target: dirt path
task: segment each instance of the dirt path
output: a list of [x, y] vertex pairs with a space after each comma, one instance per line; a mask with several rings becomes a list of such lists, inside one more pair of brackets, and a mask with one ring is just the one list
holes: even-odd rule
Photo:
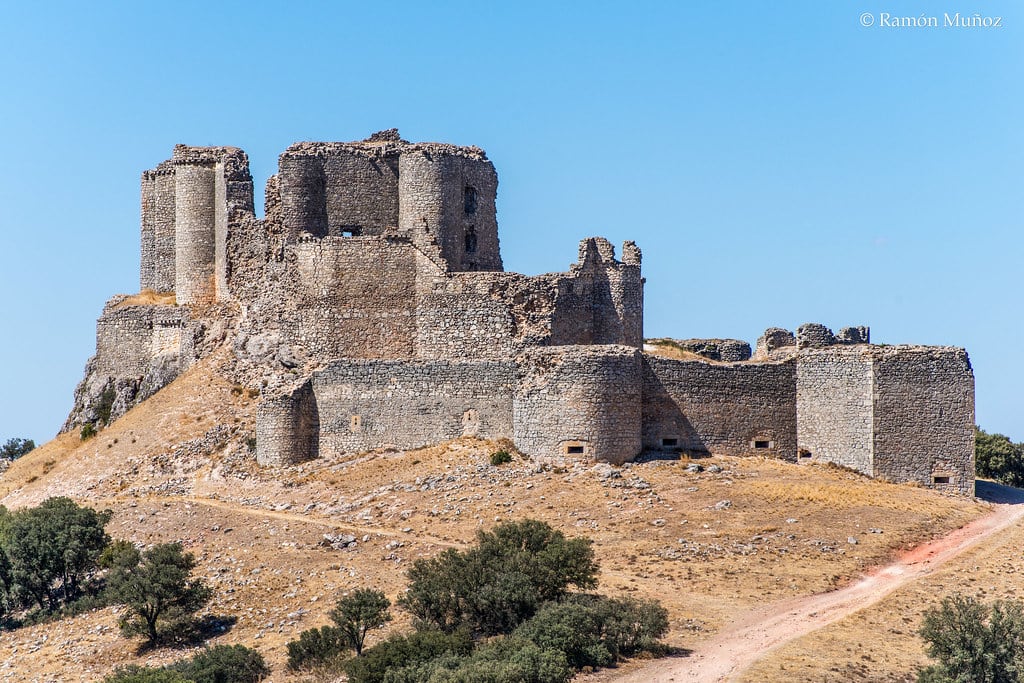
[[874, 604], [896, 589], [933, 571], [972, 546], [1002, 531], [1024, 517], [1024, 504], [1010, 492], [991, 490], [992, 500], [999, 502], [991, 513], [947, 535], [907, 552], [897, 561], [872, 571], [859, 581], [837, 591], [781, 601], [750, 612], [700, 646], [687, 657], [661, 660], [612, 680], [620, 683], [704, 682], [711, 683], [731, 681], [771, 650]]

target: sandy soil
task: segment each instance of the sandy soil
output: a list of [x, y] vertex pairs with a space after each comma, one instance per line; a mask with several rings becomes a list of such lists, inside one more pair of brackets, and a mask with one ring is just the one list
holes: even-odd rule
[[1007, 495], [1012, 490], [981, 482], [998, 502], [992, 512], [939, 539], [921, 545], [905, 553], [896, 561], [870, 571], [861, 579], [845, 587], [827, 593], [785, 600], [750, 612], [721, 631], [714, 637], [684, 658], [662, 660], [613, 679], [622, 683], [655, 683], [673, 681], [699, 681], [708, 683], [734, 680], [755, 662], [773, 649], [875, 604], [897, 589], [934, 571], [968, 549], [1008, 529], [1024, 516], [1024, 504], [1019, 496]]

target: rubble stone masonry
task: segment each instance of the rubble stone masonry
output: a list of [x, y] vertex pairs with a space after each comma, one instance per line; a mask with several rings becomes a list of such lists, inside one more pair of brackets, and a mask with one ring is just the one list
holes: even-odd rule
[[534, 276], [504, 272], [496, 223], [497, 173], [482, 149], [439, 143], [410, 143], [391, 129], [357, 142], [297, 142], [280, 155], [278, 173], [266, 182], [265, 218], [257, 219], [247, 155], [239, 148], [176, 146], [170, 159], [141, 174], [140, 288], [176, 296], [176, 305], [138, 303], [155, 299], [114, 297], [97, 322], [97, 354], [89, 362], [65, 429], [111, 420], [163, 386], [195, 360], [227, 345], [234, 353], [224, 372], [262, 395], [255, 432], [257, 461], [274, 466], [386, 447], [412, 448], [467, 435], [511, 439], [524, 454], [543, 460], [589, 459], [613, 463], [632, 461], [643, 451], [764, 455], [800, 462], [831, 461], [869, 474], [970, 494], [973, 483], [973, 376], [965, 351], [949, 347], [874, 347], [867, 327], [828, 328], [811, 322], [794, 332], [769, 327], [752, 352], [742, 340], [692, 339], [673, 343], [696, 356], [676, 360], [644, 352], [642, 254], [634, 242], [624, 242], [619, 260], [614, 246], [601, 236], [583, 239], [567, 271]]

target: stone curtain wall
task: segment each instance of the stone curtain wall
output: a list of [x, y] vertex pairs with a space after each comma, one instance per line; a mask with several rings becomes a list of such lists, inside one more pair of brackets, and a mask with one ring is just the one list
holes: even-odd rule
[[869, 475], [873, 474], [873, 364], [870, 346], [833, 346], [821, 349], [805, 349], [800, 352], [797, 368], [797, 423], [798, 447], [805, 459], [831, 462], [851, 468]]
[[734, 455], [761, 454], [796, 461], [796, 364], [794, 359], [770, 363], [711, 363], [699, 360], [676, 360], [643, 354], [643, 443], [645, 448]]
[[[974, 474], [974, 378], [968, 357], [963, 349], [948, 347], [898, 347], [873, 347], [874, 363], [874, 412], [873, 429], [876, 436], [873, 475], [901, 482], [918, 482], [925, 485], [949, 489], [965, 495], [973, 495]], [[948, 477], [948, 483], [935, 482], [935, 477]]]
[[277, 323], [289, 343], [302, 345], [314, 357], [323, 362], [337, 358], [399, 358], [412, 356], [415, 325], [416, 260], [413, 247], [409, 244], [378, 237], [329, 237], [321, 239], [306, 239], [285, 248], [285, 259], [288, 269], [276, 287], [265, 292], [266, 300], [260, 304], [264, 315], [279, 315]]
[[632, 460], [640, 453], [641, 397], [641, 373], [639, 352], [634, 348], [622, 346], [570, 346], [534, 349], [519, 357], [519, 373], [513, 409], [514, 442], [522, 452], [532, 457], [546, 459], [586, 459], [617, 464]]
[[155, 357], [162, 354], [179, 355], [179, 349], [183, 310], [175, 306], [152, 305], [120, 305], [125, 296], [112, 299], [107, 305], [97, 323], [97, 349], [95, 367], [97, 372], [116, 377], [140, 377], [146, 373]]
[[354, 453], [387, 446], [405, 449], [424, 446], [467, 435], [491, 440], [512, 435], [512, 384], [514, 380], [514, 364], [510, 361], [408, 361], [366, 360], [362, 361], [336, 361], [323, 370], [314, 374], [312, 383], [319, 414], [319, 449], [322, 454]]

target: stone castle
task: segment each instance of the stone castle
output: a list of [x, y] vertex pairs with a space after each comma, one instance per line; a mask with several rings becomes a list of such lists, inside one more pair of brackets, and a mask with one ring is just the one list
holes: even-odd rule
[[755, 347], [732, 340], [675, 341], [676, 358], [644, 350], [641, 251], [626, 241], [618, 258], [607, 239], [586, 238], [568, 271], [531, 277], [503, 271], [496, 217], [497, 173], [481, 148], [406, 142], [392, 129], [352, 143], [297, 143], [280, 155], [278, 173], [267, 181], [264, 219], [257, 219], [247, 156], [240, 148], [176, 146], [171, 159], [142, 174], [141, 295], [112, 298], [98, 321], [96, 354], [89, 362], [65, 429], [109, 422], [165, 385], [191, 364], [223, 347], [230, 349], [229, 372], [262, 395], [256, 417], [256, 457], [261, 464], [280, 465], [385, 447], [414, 448], [466, 435], [510, 439], [522, 453], [538, 459], [588, 459], [620, 464], [652, 451], [772, 456], [795, 462], [830, 461], [874, 476], [973, 494], [974, 380], [967, 354], [960, 348], [871, 345], [867, 328], [845, 328], [836, 335], [822, 325], [804, 325], [795, 333], [771, 327]]

